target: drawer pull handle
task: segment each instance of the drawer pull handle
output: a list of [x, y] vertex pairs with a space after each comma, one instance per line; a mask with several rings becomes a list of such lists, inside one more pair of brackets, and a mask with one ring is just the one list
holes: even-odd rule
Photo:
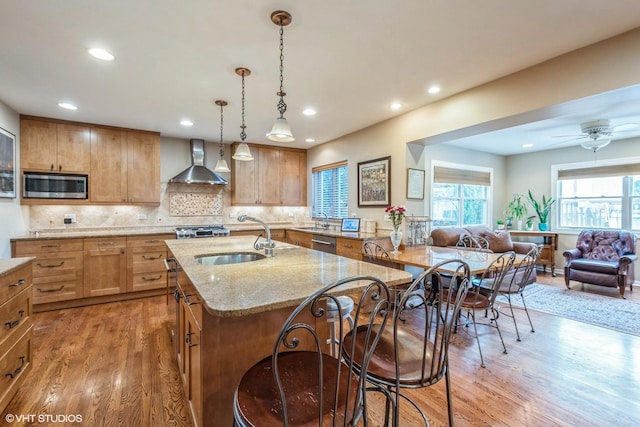
[[198, 345], [193, 343], [192, 343], [191, 339], [191, 335], [193, 335], [193, 333], [188, 333], [187, 335], [186, 333], [185, 342], [187, 343], [188, 347], [194, 347]]
[[17, 320], [13, 321], [7, 322], [4, 324], [10, 329], [11, 329], [19, 325], [24, 315], [24, 310], [20, 310], [18, 313], [19, 316]]
[[8, 287], [16, 287], [24, 285], [26, 283], [24, 279], [19, 279], [16, 283], [8, 285]]
[[61, 263], [55, 264], [45, 264], [37, 263], [38, 267], [43, 268], [56, 268], [61, 267], [64, 263], [64, 261], [59, 262]]
[[181, 297], [183, 297], [183, 295], [178, 291], [180, 290], [176, 289], [174, 291], [174, 298], [177, 303], [178, 303]]
[[154, 260], [162, 258], [162, 254], [161, 254], [157, 256], [147, 256], [143, 255], [142, 258], [145, 260]]
[[47, 245], [43, 245], [40, 247], [44, 249], [49, 248], [58, 248], [61, 246], [58, 244], [51, 244]]
[[157, 243], [160, 241], [156, 239], [152, 239], [154, 240], [146, 240], [145, 243]]
[[12, 379], [16, 377], [22, 370], [24, 366], [25, 358], [25, 356], [21, 356], [19, 357], [21, 364], [20, 362], [20, 366], [16, 368], [13, 372], [9, 372], [5, 374], [5, 377], [8, 377]]
[[38, 292], [43, 293], [50, 293], [62, 291], [64, 287], [64, 285], [61, 285], [59, 288], [42, 290], [43, 289], [37, 288]]
[[105, 242], [98, 242], [98, 245], [114, 245], [114, 242], [112, 241], [109, 241]]
[[192, 295], [184, 295], [184, 299], [186, 304], [189, 305], [197, 304], [197, 302], [191, 302], [190, 300], [190, 296]]
[[[165, 267], [167, 271], [173, 273], [177, 272], [177, 263], [175, 259], [173, 258], [165, 258], [164, 261]], [[171, 266], [170, 268], [169, 263], [173, 263], [174, 265], [172, 268]]]
[[353, 248], [353, 245], [349, 244], [344, 244], [344, 247], [347, 248]]
[[148, 278], [143, 276], [142, 279], [144, 281], [153, 281], [160, 280], [162, 277], [162, 275], [156, 277], [152, 277]]

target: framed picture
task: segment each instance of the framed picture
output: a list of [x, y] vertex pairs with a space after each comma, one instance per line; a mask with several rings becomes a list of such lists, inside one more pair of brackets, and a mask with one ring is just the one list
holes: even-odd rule
[[390, 176], [391, 156], [358, 163], [358, 207], [384, 207], [389, 206], [391, 201], [390, 192]]
[[0, 197], [16, 198], [15, 175], [15, 136], [9, 132], [1, 128], [0, 129]]
[[407, 199], [424, 199], [424, 189], [425, 171], [423, 170], [408, 168], [407, 171]]
[[341, 231], [346, 232], [357, 232], [359, 231], [360, 223], [360, 219], [358, 218], [343, 218], [342, 221], [341, 227]]

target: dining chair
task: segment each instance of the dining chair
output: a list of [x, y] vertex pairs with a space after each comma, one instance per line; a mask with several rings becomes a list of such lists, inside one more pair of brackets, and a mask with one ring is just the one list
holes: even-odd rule
[[500, 313], [496, 308], [495, 303], [497, 295], [506, 275], [510, 272], [516, 256], [514, 252], [510, 251], [501, 254], [491, 262], [489, 266], [478, 276], [474, 277], [471, 281], [472, 285], [461, 305], [461, 317], [466, 314], [465, 330], [472, 322], [474, 330], [474, 338], [476, 339], [481, 360], [481, 366], [485, 367], [478, 331], [478, 322], [476, 316], [476, 311], [484, 311], [485, 317], [489, 317], [489, 323], [483, 323], [483, 325], [494, 327], [497, 329], [503, 348], [503, 353], [506, 355], [507, 351], [498, 322], [498, 318]]
[[[389, 287], [382, 280], [371, 276], [352, 276], [334, 282], [320, 289], [299, 304], [284, 323], [278, 335], [271, 355], [254, 364], [243, 376], [234, 394], [234, 426], [355, 426], [365, 415], [364, 397], [366, 386], [364, 374], [360, 375], [354, 365], [366, 372], [373, 351], [383, 332], [391, 312]], [[359, 358], [347, 361], [329, 354], [321, 331], [316, 330], [315, 325], [322, 325], [328, 313], [327, 300], [339, 305], [335, 293], [355, 282], [362, 282], [366, 285], [360, 295], [353, 319], [363, 332], [363, 350]], [[372, 312], [366, 314], [359, 308], [365, 300], [373, 302]], [[344, 341], [338, 340], [339, 354], [344, 354]], [[340, 321], [340, 336], [345, 332]]]
[[532, 334], [535, 330], [527, 308], [523, 291], [528, 283], [542, 249], [543, 245], [536, 245], [522, 258], [518, 264], [512, 268], [511, 277], [504, 280], [501, 286], [498, 290], [500, 296], [506, 298], [511, 314], [502, 312], [513, 319], [517, 337], [517, 341], [521, 341], [516, 319], [511, 299], [517, 295], [521, 298], [522, 304], [530, 325]]
[[481, 236], [475, 236], [466, 234], [468, 235], [461, 236], [456, 245], [458, 247], [462, 247], [477, 250], [489, 251], [490, 249], [489, 245], [489, 241], [485, 238]]
[[[413, 281], [396, 305], [390, 326], [384, 330], [377, 331], [380, 337], [369, 361], [368, 369], [358, 363], [354, 364], [360, 373], [366, 372], [366, 379], [370, 384], [369, 391], [382, 393], [385, 398], [384, 425], [389, 426], [390, 417], [393, 426], [400, 426], [400, 419], [402, 402], [406, 402], [418, 411], [425, 424], [429, 425], [428, 417], [418, 404], [402, 393], [403, 389], [417, 389], [431, 386], [445, 378], [449, 423], [453, 426], [453, 407], [448, 359], [448, 351], [450, 336], [459, 314], [460, 306], [468, 290], [470, 277], [469, 267], [464, 261], [451, 259], [444, 261], [429, 268]], [[369, 328], [358, 326], [344, 336], [344, 358], [349, 361], [362, 359], [367, 347]], [[440, 284], [440, 275], [444, 269], [458, 277], [456, 292], [447, 292]], [[365, 407], [368, 405], [365, 394]], [[430, 292], [424, 292], [425, 286]]]

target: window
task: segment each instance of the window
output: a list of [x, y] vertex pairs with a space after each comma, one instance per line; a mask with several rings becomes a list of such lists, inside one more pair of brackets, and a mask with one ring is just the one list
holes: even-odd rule
[[487, 168], [479, 168], [465, 165], [443, 164], [434, 164], [433, 170], [432, 201], [431, 215], [434, 226], [459, 226], [489, 224], [489, 212], [492, 176], [492, 170]]
[[325, 214], [330, 218], [344, 218], [348, 217], [348, 179], [347, 162], [346, 161], [318, 167], [312, 168], [312, 217], [321, 217]]
[[557, 167], [557, 184], [558, 206], [557, 215], [558, 223], [561, 228], [603, 228], [640, 230], [640, 163], [630, 163], [602, 165], [579, 168], [568, 166], [564, 170], [562, 165]]

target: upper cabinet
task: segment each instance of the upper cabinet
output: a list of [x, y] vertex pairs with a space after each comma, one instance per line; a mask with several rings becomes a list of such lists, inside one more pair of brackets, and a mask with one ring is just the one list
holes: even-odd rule
[[91, 203], [113, 203], [158, 204], [160, 200], [160, 168], [159, 138], [158, 134], [98, 128], [91, 128], [91, 159], [90, 190], [89, 195]]
[[[294, 149], [257, 145], [249, 145], [254, 161], [232, 161], [231, 182], [232, 187], [231, 200], [231, 205], [292, 206], [306, 206], [306, 150]], [[238, 143], [233, 143], [231, 152], [235, 152]]]
[[21, 123], [20, 148], [21, 170], [26, 171], [34, 171], [64, 173], [75, 173], [88, 174], [90, 169], [90, 128], [86, 126], [52, 122], [22, 118]]
[[22, 199], [23, 204], [155, 204], [160, 204], [160, 133], [126, 129], [27, 116], [22, 116], [21, 121], [20, 154], [20, 170], [26, 171], [88, 174], [89, 190], [89, 200], [43, 199]]

